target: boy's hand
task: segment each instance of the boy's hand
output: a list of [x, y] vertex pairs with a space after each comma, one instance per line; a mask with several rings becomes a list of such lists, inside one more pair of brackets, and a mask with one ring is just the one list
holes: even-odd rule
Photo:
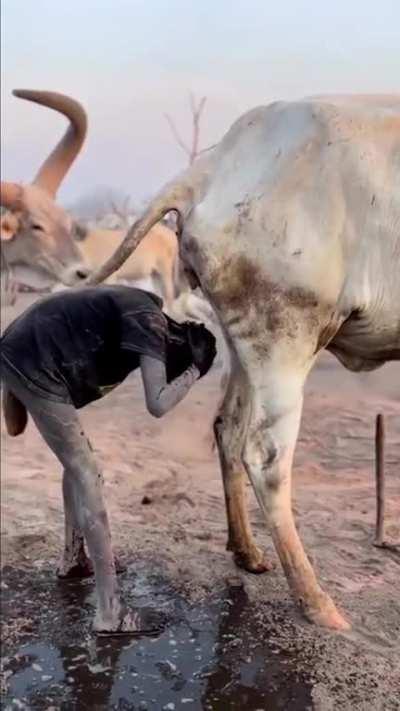
[[192, 352], [194, 365], [197, 367], [200, 373], [200, 377], [202, 377], [208, 372], [211, 367], [217, 352], [216, 349], [216, 340], [213, 334], [202, 324], [190, 323], [188, 326], [188, 339]]

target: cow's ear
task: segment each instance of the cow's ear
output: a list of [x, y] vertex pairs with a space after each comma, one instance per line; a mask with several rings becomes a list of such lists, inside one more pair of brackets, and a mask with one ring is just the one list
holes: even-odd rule
[[5, 208], [10, 209], [17, 209], [21, 202], [23, 195], [23, 186], [18, 183], [9, 182], [5, 181], [1, 181], [0, 186], [0, 205]]
[[0, 219], [1, 235], [1, 242], [9, 242], [14, 239], [19, 229], [19, 220], [17, 216], [12, 213], [7, 211], [2, 215]]

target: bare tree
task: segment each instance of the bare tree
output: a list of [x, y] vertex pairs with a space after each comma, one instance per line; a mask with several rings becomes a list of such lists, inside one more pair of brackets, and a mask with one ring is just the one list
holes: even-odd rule
[[71, 211], [78, 219], [99, 221], [103, 219], [108, 215], [116, 215], [124, 227], [126, 220], [127, 222], [134, 211], [130, 196], [121, 190], [112, 188], [109, 186], [97, 186], [82, 196], [73, 204], [69, 207]]
[[207, 97], [203, 97], [197, 102], [192, 93], [189, 94], [189, 102], [192, 118], [192, 135], [190, 144], [183, 140], [172, 118], [167, 114], [164, 115], [170, 127], [172, 133], [178, 144], [186, 154], [189, 160], [189, 165], [191, 165], [202, 151], [199, 150], [200, 126], [200, 120], [206, 103]]
[[129, 222], [129, 219], [132, 213], [131, 197], [127, 195], [119, 200], [114, 197], [110, 197], [109, 201], [110, 203], [110, 208], [109, 212], [114, 213], [120, 220], [123, 227], [127, 226]]

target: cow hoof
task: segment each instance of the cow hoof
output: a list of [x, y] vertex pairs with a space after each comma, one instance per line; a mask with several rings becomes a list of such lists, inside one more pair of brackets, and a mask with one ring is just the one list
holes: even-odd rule
[[253, 574], [261, 574], [267, 572], [269, 572], [275, 568], [275, 563], [267, 558], [262, 550], [256, 547], [249, 552], [234, 552], [234, 561], [237, 566]]
[[352, 629], [350, 623], [342, 616], [329, 596], [323, 593], [316, 606], [306, 606], [302, 605], [305, 616], [312, 623], [325, 628], [338, 631], [344, 631]]

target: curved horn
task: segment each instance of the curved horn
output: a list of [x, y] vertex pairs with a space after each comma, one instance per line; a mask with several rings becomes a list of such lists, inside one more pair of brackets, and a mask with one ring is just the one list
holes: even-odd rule
[[70, 124], [64, 135], [38, 171], [33, 183], [43, 188], [54, 197], [62, 181], [79, 152], [85, 139], [87, 128], [87, 118], [85, 110], [78, 102], [64, 95], [54, 92], [46, 91], [24, 90], [13, 90], [13, 95], [39, 104], [60, 112], [70, 120]]
[[0, 198], [0, 204], [5, 207], [10, 208], [15, 207], [16, 204], [21, 197], [22, 191], [22, 187], [17, 183], [1, 181]]
[[190, 200], [194, 191], [190, 184], [180, 181], [176, 181], [169, 185], [154, 199], [141, 218], [136, 221], [128, 231], [124, 239], [120, 244], [115, 252], [101, 268], [90, 275], [85, 284], [90, 285], [97, 284], [105, 279], [122, 265], [139, 244], [153, 226], [164, 217], [166, 213], [175, 210], [180, 217], [182, 211]]

